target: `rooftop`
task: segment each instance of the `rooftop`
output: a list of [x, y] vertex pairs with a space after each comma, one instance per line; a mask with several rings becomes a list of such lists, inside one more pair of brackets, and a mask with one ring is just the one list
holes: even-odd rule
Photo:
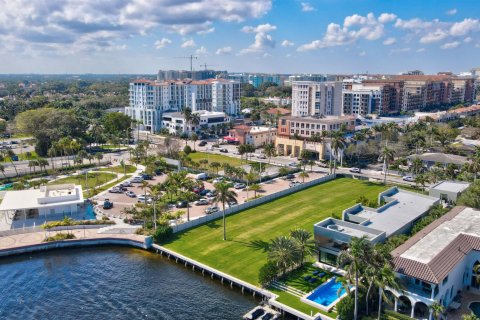
[[296, 121], [309, 121], [314, 122], [335, 123], [341, 121], [351, 121], [355, 120], [355, 116], [329, 116], [319, 117], [307, 116], [303, 117], [299, 116], [286, 116], [281, 118], [284, 119]]
[[471, 208], [463, 207], [456, 207], [447, 214], [430, 224], [392, 252], [394, 259], [395, 270], [400, 273], [426, 281], [433, 283], [438, 283], [462, 260], [473, 250], [480, 251], [480, 211]]
[[424, 161], [434, 162], [445, 163], [450, 163], [460, 165], [462, 165], [469, 161], [466, 157], [457, 155], [441, 153], [423, 153], [425, 154], [415, 155], [411, 155], [406, 158], [408, 158], [412, 159], [413, 158], [418, 158]]
[[80, 204], [84, 202], [81, 185], [65, 184], [63, 185], [53, 185], [43, 186], [38, 189], [7, 191], [0, 206], [0, 211], [19, 210], [58, 206], [63, 205]]
[[469, 183], [465, 182], [448, 181], [444, 181], [437, 184], [430, 188], [431, 189], [435, 189], [443, 191], [451, 192], [460, 193], [467, 189], [470, 185]]

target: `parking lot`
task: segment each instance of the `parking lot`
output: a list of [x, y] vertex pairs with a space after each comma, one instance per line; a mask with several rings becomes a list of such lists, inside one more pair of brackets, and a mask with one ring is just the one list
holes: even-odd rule
[[[113, 208], [102, 211], [107, 215], [122, 218], [126, 217], [122, 211], [126, 208], [134, 206], [138, 201], [138, 196], [142, 195], [146, 192], [140, 188], [140, 184], [137, 183], [127, 189], [135, 193], [136, 197], [129, 197], [124, 193], [111, 193], [107, 192], [99, 195], [94, 199], [98, 202], [97, 206], [101, 209], [105, 199], [109, 199], [114, 204]], [[298, 178], [298, 172], [293, 180], [286, 180], [282, 178], [278, 178], [261, 183], [261, 190], [257, 192], [257, 195], [265, 196], [289, 188], [290, 181], [295, 181], [302, 182], [302, 178]], [[201, 217], [205, 215], [205, 209], [215, 204], [211, 202], [207, 205], [196, 205], [193, 201], [189, 205], [190, 220]], [[251, 198], [255, 195], [253, 191], [248, 191], [245, 189], [238, 190], [234, 188], [230, 188], [237, 193], [237, 200], [239, 204], [244, 203], [247, 198]], [[314, 172], [308, 172], [309, 177], [304, 180], [307, 182], [319, 178], [326, 175], [326, 173]], [[152, 180], [148, 180], [149, 183], [154, 185], [165, 181], [168, 175], [154, 176]], [[182, 216], [183, 221], [187, 219], [187, 208], [176, 208], [172, 206], [170, 209], [172, 213], [174, 213], [180, 210], [186, 213]], [[213, 190], [215, 189], [212, 183], [204, 180], [204, 185], [205, 189]], [[189, 177], [194, 178], [195, 176], [189, 173]], [[222, 209], [221, 204], [217, 204], [220, 209]]]

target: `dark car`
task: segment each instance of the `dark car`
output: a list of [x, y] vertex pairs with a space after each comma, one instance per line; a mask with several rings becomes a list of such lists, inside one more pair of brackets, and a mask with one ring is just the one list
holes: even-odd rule
[[158, 169], [155, 169], [155, 174], [158, 175], [162, 175], [163, 173], [161, 169], [160, 168], [156, 168]]
[[287, 174], [285, 177], [286, 180], [291, 180], [295, 178], [295, 175], [293, 174]]
[[105, 209], [105, 210], [113, 208], [113, 201], [112, 203], [109, 199], [105, 199], [103, 205], [103, 209]]
[[228, 153], [228, 150], [226, 148], [222, 148], [218, 150], [223, 153]]
[[209, 189], [203, 189], [205, 190], [201, 190], [198, 194], [201, 196], [205, 196], [212, 191]]
[[203, 146], [207, 145], [207, 142], [203, 140], [201, 142], [200, 140], [199, 146]]
[[151, 175], [147, 174], [142, 174], [141, 177], [145, 180], [151, 180], [153, 179]]
[[187, 208], [189, 204], [188, 205], [188, 201], [180, 201], [176, 203], [176, 208]]
[[256, 310], [252, 313], [252, 319], [256, 319], [261, 317], [265, 312], [263, 309], [260, 308]]
[[204, 190], [204, 187], [202, 186], [198, 187], [194, 187], [192, 190], [193, 192], [198, 194]]

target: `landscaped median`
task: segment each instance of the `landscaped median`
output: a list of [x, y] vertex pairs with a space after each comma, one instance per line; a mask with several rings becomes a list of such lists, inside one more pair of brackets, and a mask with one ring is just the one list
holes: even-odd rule
[[[341, 178], [332, 181], [323, 183], [241, 212], [227, 216], [226, 220], [227, 230], [227, 241], [222, 241], [222, 220], [219, 219], [174, 235], [164, 246], [169, 249], [242, 280], [255, 285], [259, 284], [259, 270], [267, 261], [267, 250], [270, 240], [278, 236], [288, 235], [292, 229], [300, 229], [313, 230], [313, 224], [335, 214], [339, 216], [344, 209], [355, 204], [360, 195], [370, 199], [376, 199], [379, 193], [387, 188], [382, 185], [353, 179]], [[320, 310], [302, 302], [299, 298], [284, 291], [278, 290], [279, 301], [308, 315], [316, 313]]]

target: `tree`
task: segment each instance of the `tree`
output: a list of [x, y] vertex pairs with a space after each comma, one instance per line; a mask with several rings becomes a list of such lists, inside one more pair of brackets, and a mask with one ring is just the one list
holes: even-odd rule
[[228, 202], [232, 201], [236, 201], [236, 198], [237, 194], [233, 191], [229, 190], [229, 184], [224, 182], [221, 182], [214, 185], [215, 189], [216, 189], [217, 193], [216, 197], [214, 198], [214, 202], [218, 202], [222, 203], [223, 209], [223, 239], [225, 242], [226, 238], [226, 228], [225, 207], [225, 203]]
[[308, 178], [309, 176], [309, 174], [305, 171], [301, 171], [303, 172], [300, 172], [298, 176], [301, 178], [302, 178], [302, 183], [306, 182], [305, 181], [305, 178]]
[[418, 174], [422, 172], [424, 168], [423, 165], [423, 161], [419, 158], [414, 158], [412, 161], [411, 168], [410, 168], [413, 174]]
[[5, 172], [5, 168], [3, 164], [0, 164], [0, 172], [2, 172], [2, 174], [4, 177], [5, 179], [6, 177]]
[[260, 184], [253, 184], [248, 187], [249, 189], [249, 191], [254, 191], [254, 198], [256, 198], [256, 193], [260, 191], [261, 189], [262, 191], [262, 188]]
[[287, 167], [280, 167], [278, 172], [279, 176], [283, 176], [287, 175], [290, 171]]
[[127, 115], [120, 112], [108, 112], [102, 117], [101, 124], [103, 125], [105, 133], [117, 137], [122, 136], [124, 132], [131, 127], [132, 119]]
[[194, 149], [192, 150], [196, 151], [196, 142], [198, 139], [198, 135], [194, 132], [190, 135], [190, 139], [193, 143]]
[[260, 268], [259, 273], [259, 283], [264, 287], [268, 286], [273, 280], [275, 280], [278, 274], [279, 270], [275, 262], [271, 261], [267, 261], [267, 263]]
[[467, 315], [463, 315], [462, 318], [464, 320], [480, 320], [480, 318], [476, 316], [473, 312], [469, 312], [471, 313]]
[[394, 289], [398, 289], [399, 287], [395, 274], [390, 264], [385, 264], [380, 270], [374, 279], [374, 283], [379, 289], [379, 295], [378, 316], [378, 320], [381, 320], [382, 304], [383, 299], [387, 299], [388, 298], [385, 294], [384, 288], [387, 287]]
[[213, 169], [211, 170], [215, 170], [215, 172], [218, 176], [218, 172], [222, 165], [218, 162], [213, 162], [208, 165]]
[[295, 265], [300, 260], [301, 254], [298, 244], [295, 240], [289, 237], [283, 236], [279, 236], [271, 240], [268, 251], [268, 256], [269, 260], [274, 262], [284, 275], [288, 269]]
[[366, 236], [359, 238], [353, 237], [350, 243], [349, 249], [341, 251], [337, 258], [337, 264], [346, 271], [346, 278], [355, 283], [355, 297], [354, 320], [358, 320], [358, 300], [359, 282], [360, 276], [366, 264], [366, 259], [369, 259], [372, 253], [372, 247]]
[[305, 257], [310, 255], [314, 252], [315, 248], [315, 242], [313, 238], [312, 239], [312, 234], [306, 230], [302, 229], [296, 229], [291, 231], [290, 232], [290, 236], [296, 241], [300, 251], [300, 265], [303, 266]]
[[429, 177], [427, 175], [423, 174], [419, 175], [418, 174], [415, 178], [415, 183], [417, 186], [420, 185], [422, 186], [422, 191], [425, 191], [425, 186], [429, 181]]
[[432, 316], [433, 316], [435, 320], [439, 320], [440, 319], [440, 315], [443, 314], [444, 310], [445, 310], [443, 305], [442, 305], [437, 302], [433, 302], [429, 307], [432, 312]]
[[389, 163], [394, 160], [395, 151], [393, 149], [389, 149], [389, 148], [385, 146], [382, 151], [381, 154], [382, 158], [383, 156], [383, 160], [384, 166], [383, 164], [384, 176], [384, 184], [386, 185], [387, 176], [388, 166]]
[[103, 154], [101, 153], [95, 153], [95, 155], [94, 155], [96, 160], [98, 161], [98, 165], [100, 165], [100, 162], [103, 158]]
[[332, 150], [335, 152], [334, 173], [335, 175], [336, 171], [336, 168], [337, 158], [340, 150], [344, 150], [346, 143], [343, 132], [339, 131], [332, 131], [330, 135], [331, 143], [331, 152]]
[[271, 158], [271, 157], [275, 156], [276, 152], [275, 147], [273, 143], [269, 143], [264, 146], [264, 150], [265, 154], [268, 158], [270, 164]]
[[183, 197], [186, 202], [187, 200], [187, 221], [190, 221], [190, 205], [189, 203], [195, 200], [197, 196], [195, 193], [189, 190], [188, 190], [184, 192], [183, 193]]

